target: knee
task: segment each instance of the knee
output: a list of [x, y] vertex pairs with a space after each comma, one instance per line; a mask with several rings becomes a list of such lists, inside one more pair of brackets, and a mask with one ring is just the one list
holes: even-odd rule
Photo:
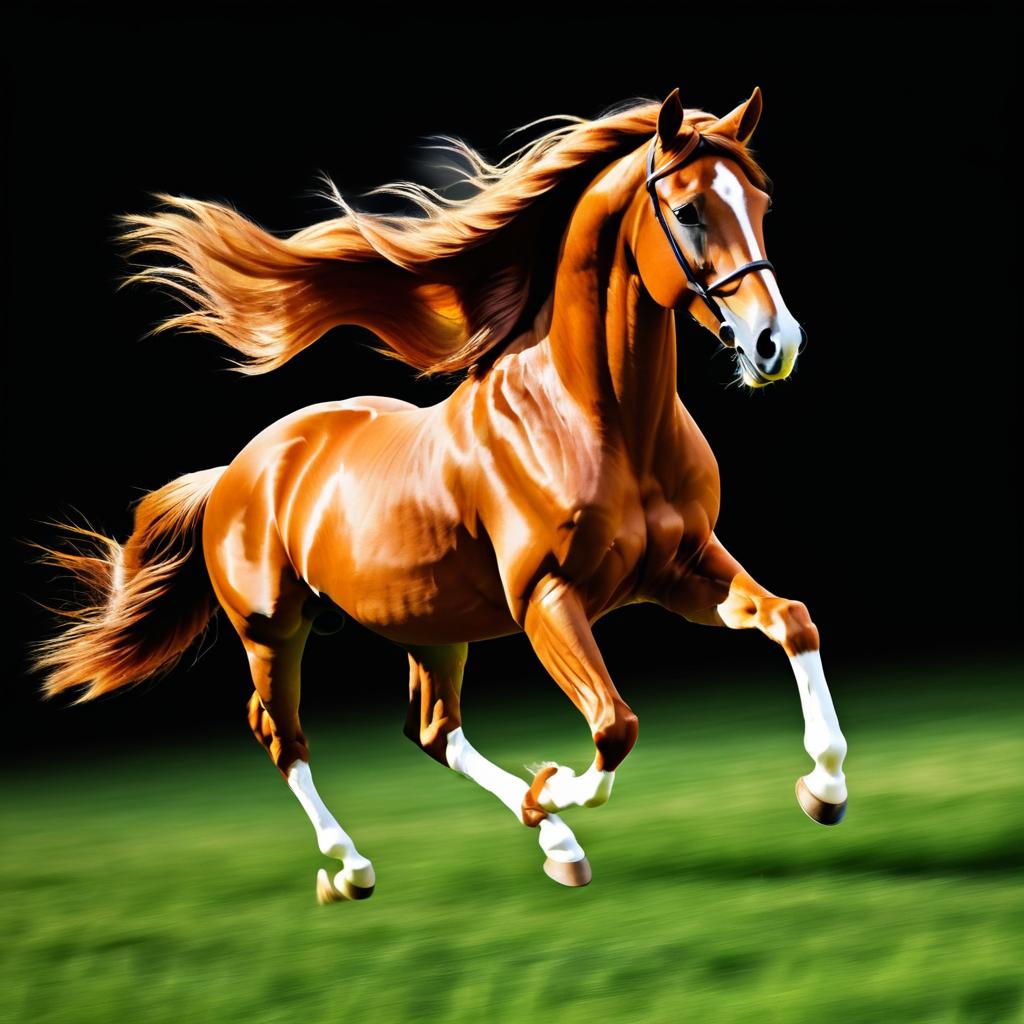
[[613, 772], [628, 754], [634, 745], [638, 735], [638, 718], [627, 706], [623, 704], [610, 724], [598, 729], [593, 735], [598, 754], [596, 762], [597, 770]]
[[766, 633], [782, 645], [788, 655], [792, 656], [806, 652], [819, 649], [820, 645], [818, 629], [812, 620], [806, 605], [802, 602], [781, 598], [776, 598], [764, 603], [761, 609], [762, 619], [762, 627]]
[[255, 690], [248, 703], [248, 721], [251, 729], [258, 742], [264, 747], [274, 764], [287, 780], [287, 770], [297, 760], [309, 761], [308, 746], [301, 729], [295, 728], [293, 735], [286, 738], [281, 735], [269, 713], [265, 709], [258, 694]]
[[271, 759], [286, 781], [288, 780], [288, 770], [298, 761], [309, 762], [309, 751], [304, 739], [300, 738], [285, 740], [276, 737], [268, 749]]
[[403, 731], [404, 735], [420, 749], [443, 765], [448, 766], [445, 754], [447, 739], [446, 734], [440, 734], [438, 730], [429, 727], [421, 729], [417, 724], [411, 727], [407, 724]]
[[819, 632], [811, 617], [805, 604], [797, 601], [790, 601], [788, 611], [787, 637], [784, 646], [790, 656], [819, 649], [820, 645]]
[[443, 701], [438, 699], [431, 710], [431, 719], [425, 723], [421, 719], [418, 705], [411, 705], [403, 730], [405, 736], [431, 757], [447, 768], [448, 764], [446, 755], [448, 734], [461, 724], [460, 716], [451, 709], [446, 707]]

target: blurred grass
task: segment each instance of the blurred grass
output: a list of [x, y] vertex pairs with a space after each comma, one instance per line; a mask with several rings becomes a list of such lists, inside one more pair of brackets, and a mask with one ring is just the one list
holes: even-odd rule
[[[808, 770], [795, 686], [783, 661], [778, 671], [752, 685], [722, 678], [672, 697], [632, 679], [624, 689], [641, 722], [640, 739], [619, 773], [608, 805], [566, 813], [594, 868], [594, 881], [584, 889], [563, 889], [543, 875], [536, 831], [522, 828], [495, 798], [425, 757], [400, 734], [404, 710], [343, 724], [306, 723], [319, 790], [378, 871], [377, 891], [367, 903], [316, 906], [313, 876], [322, 863], [309, 822], [265, 755], [240, 727], [232, 738], [9, 765], [2, 800], [2, 1015], [19, 1022], [299, 1022], [340, 1021], [631, 1022], [1005, 1022], [1022, 1020], [1024, 723], [1020, 665], [833, 672], [829, 681], [850, 749], [846, 765], [851, 794], [847, 819], [834, 830], [816, 826], [798, 810], [794, 779]], [[511, 771], [546, 757], [583, 769], [593, 757], [587, 727], [552, 684], [551, 700], [522, 707], [513, 696], [473, 698], [485, 682], [468, 678], [464, 702], [466, 733], [478, 749]]]

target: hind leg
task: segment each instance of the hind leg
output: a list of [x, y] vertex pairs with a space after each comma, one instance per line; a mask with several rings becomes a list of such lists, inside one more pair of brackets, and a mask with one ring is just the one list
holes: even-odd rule
[[301, 654], [310, 629], [308, 622], [294, 636], [262, 643], [244, 635], [242, 639], [249, 659], [255, 690], [249, 702], [249, 722], [255, 736], [265, 748], [308, 816], [315, 830], [319, 849], [324, 855], [341, 861], [343, 868], [331, 877], [325, 869], [320, 869], [317, 878], [317, 896], [320, 903], [368, 898], [374, 890], [375, 876], [371, 862], [359, 853], [353, 841], [326, 806], [317, 791], [311, 773], [308, 750], [299, 719], [300, 673]]
[[460, 695], [468, 645], [464, 644], [421, 646], [406, 645], [410, 666], [410, 701], [404, 733], [435, 760], [465, 776], [493, 794], [525, 825], [539, 828], [539, 844], [546, 855], [545, 870], [553, 879], [567, 885], [584, 885], [590, 880], [590, 869], [583, 850], [563, 820], [539, 807], [528, 807], [526, 801], [531, 789], [526, 782], [505, 771], [481, 755], [466, 738], [461, 722]]
[[265, 749], [312, 822], [321, 852], [342, 862], [342, 869], [332, 877], [322, 868], [317, 877], [317, 896], [320, 903], [371, 896], [376, 881], [371, 862], [360, 854], [353, 841], [324, 804], [315, 787], [310, 769], [308, 748], [299, 717], [302, 653], [312, 626], [312, 618], [304, 612], [309, 592], [279, 564], [275, 573], [266, 572], [263, 577], [277, 580], [273, 591], [263, 602], [269, 613], [254, 610], [237, 589], [227, 586], [211, 572], [218, 599], [239, 635], [246, 652], [255, 690], [248, 704], [248, 720], [253, 733]]
[[321, 852], [342, 862], [342, 869], [331, 877], [322, 869], [316, 882], [319, 902], [369, 897], [375, 884], [373, 868], [323, 802], [312, 780], [308, 749], [299, 718], [301, 658], [314, 621], [332, 607], [328, 599], [317, 598], [309, 586], [299, 578], [278, 533], [276, 505], [281, 465], [269, 456], [255, 468], [242, 458], [231, 464], [211, 496], [203, 523], [203, 549], [210, 581], [218, 601], [239, 636], [246, 651], [255, 691], [248, 704], [249, 725], [311, 820]]

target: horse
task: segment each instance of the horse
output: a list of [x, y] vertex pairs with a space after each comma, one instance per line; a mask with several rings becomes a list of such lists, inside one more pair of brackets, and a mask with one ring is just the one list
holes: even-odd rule
[[[241, 639], [253, 679], [248, 724], [312, 822], [321, 853], [341, 864], [316, 875], [320, 903], [366, 899], [375, 890], [375, 869], [318, 795], [299, 714], [301, 657], [310, 632], [330, 632], [343, 615], [402, 646], [409, 656], [409, 703], [403, 733], [428, 755], [491, 792], [523, 826], [537, 829], [546, 875], [563, 886], [585, 886], [593, 876], [586, 853], [559, 812], [608, 802], [617, 771], [638, 738], [638, 719], [616, 688], [591, 630], [596, 619], [629, 603], [653, 602], [696, 624], [761, 631], [784, 649], [797, 681], [812, 769], [796, 781], [797, 803], [814, 822], [834, 826], [847, 809], [846, 749], [823, 671], [818, 631], [804, 603], [772, 594], [741, 566], [714, 533], [721, 499], [717, 458], [676, 391], [676, 311], [685, 311], [733, 353], [738, 381], [753, 390], [790, 376], [807, 337], [784, 303], [762, 236], [771, 183], [747, 146], [763, 111], [760, 89], [723, 118], [683, 106], [678, 87], [662, 101], [636, 97], [589, 120], [572, 116], [494, 165], [459, 138], [439, 137], [470, 164], [472, 195], [458, 199], [406, 180], [373, 189], [414, 201], [418, 214], [375, 215], [352, 208], [327, 178], [340, 215], [279, 239], [224, 204], [156, 193], [166, 209], [121, 216], [129, 252], [173, 258], [137, 263], [123, 283], [162, 284], [180, 296], [187, 307], [154, 328], [210, 333], [235, 351], [239, 374], [272, 371], [339, 324], [360, 324], [384, 343], [377, 350], [428, 375], [467, 371], [445, 400], [425, 408], [384, 396], [355, 397], [305, 407], [264, 428], [229, 464], [186, 475], [144, 496], [136, 505], [133, 532], [124, 544], [82, 525], [73, 551], [46, 547], [43, 559], [70, 571], [92, 596], [60, 633], [38, 643], [34, 665], [45, 672], [44, 697], [82, 686], [75, 703], [168, 671], [221, 610]], [[587, 720], [596, 754], [582, 775], [552, 760], [529, 768], [530, 781], [502, 770], [472, 745], [462, 723], [460, 697], [469, 643], [524, 632], [543, 667]]]

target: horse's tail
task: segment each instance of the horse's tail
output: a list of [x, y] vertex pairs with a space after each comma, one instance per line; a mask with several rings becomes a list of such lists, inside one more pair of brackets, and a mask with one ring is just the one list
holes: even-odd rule
[[52, 610], [71, 621], [60, 633], [35, 644], [32, 668], [48, 672], [41, 688], [47, 698], [77, 685], [87, 687], [73, 703], [79, 703], [170, 670], [196, 637], [204, 631], [218, 607], [207, 572], [201, 544], [201, 527], [209, 496], [226, 466], [185, 475], [142, 497], [135, 508], [133, 533], [124, 544], [88, 528], [67, 523], [55, 524], [81, 540], [74, 550], [63, 551], [32, 544], [44, 552], [39, 562], [67, 570], [86, 596], [82, 606]]

